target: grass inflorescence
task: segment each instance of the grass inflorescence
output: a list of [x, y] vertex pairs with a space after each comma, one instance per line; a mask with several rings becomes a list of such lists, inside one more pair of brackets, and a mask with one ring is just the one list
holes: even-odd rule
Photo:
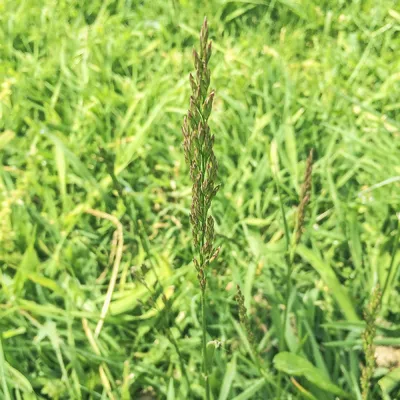
[[189, 110], [184, 120], [182, 129], [184, 138], [184, 147], [185, 159], [190, 171], [190, 176], [193, 183], [192, 190], [192, 202], [190, 216], [190, 222], [192, 227], [193, 243], [196, 250], [196, 256], [193, 260], [196, 269], [201, 291], [203, 368], [206, 394], [206, 398], [210, 399], [209, 372], [209, 363], [207, 357], [207, 304], [206, 299], [207, 277], [210, 263], [218, 256], [219, 248], [214, 248], [214, 219], [209, 213], [211, 203], [219, 188], [216, 182], [218, 167], [213, 149], [215, 136], [211, 134], [208, 122], [212, 109], [214, 95], [214, 91], [209, 92], [210, 78], [210, 70], [208, 66], [212, 51], [211, 41], [208, 41], [208, 27], [207, 22], [205, 18], [200, 35], [200, 52], [193, 50], [194, 65], [196, 70], [195, 77], [190, 73], [190, 83], [192, 91]]
[[368, 305], [364, 311], [364, 316], [366, 327], [362, 335], [363, 345], [363, 349], [365, 357], [365, 365], [363, 366], [360, 381], [362, 392], [362, 400], [368, 400], [369, 396], [371, 381], [376, 366], [375, 357], [375, 350], [374, 341], [376, 333], [377, 318], [380, 310], [382, 293], [378, 285], [373, 291]]

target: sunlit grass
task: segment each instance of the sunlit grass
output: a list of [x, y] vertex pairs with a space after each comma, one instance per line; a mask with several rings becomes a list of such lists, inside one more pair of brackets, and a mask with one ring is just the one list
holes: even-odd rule
[[[305, 374], [288, 373], [282, 359], [288, 351], [297, 356], [291, 360], [316, 367], [327, 382], [360, 400], [359, 380], [362, 362], [362, 311], [376, 283], [386, 287], [376, 337], [387, 346], [398, 345], [399, 316], [397, 222], [400, 200], [399, 92], [400, 13], [396, 1], [365, 2], [219, 1], [75, 1], [6, 0], [0, 4], [0, 201], [0, 334], [0, 397], [35, 399], [159, 398], [186, 399], [188, 395], [182, 364], [191, 380], [191, 398], [203, 397], [201, 370], [201, 322], [197, 317], [200, 298], [192, 257], [189, 217], [191, 184], [185, 166], [180, 128], [190, 94], [188, 75], [192, 68], [192, 49], [198, 42], [198, 30], [207, 15], [213, 46], [211, 87], [216, 89], [210, 128], [217, 138], [215, 144], [221, 188], [213, 204], [216, 240], [222, 255], [210, 270], [208, 334], [221, 345], [214, 352], [210, 387], [215, 399], [301, 398], [334, 399], [332, 386], [320, 386]], [[302, 240], [295, 254], [286, 333], [283, 329], [286, 278], [284, 225], [274, 175], [278, 173], [288, 226], [293, 231], [307, 156], [314, 147], [313, 187]], [[118, 240], [115, 223], [87, 212], [93, 209], [114, 216], [123, 227], [123, 253], [108, 313], [100, 332], [96, 332], [115, 263]], [[378, 368], [371, 389], [373, 398], [380, 398], [379, 386], [396, 399], [399, 363]], [[235, 294], [239, 283], [256, 344], [250, 345], [239, 322]], [[266, 376], [261, 376], [256, 351], [262, 358]], [[272, 360], [283, 351], [279, 372]]]

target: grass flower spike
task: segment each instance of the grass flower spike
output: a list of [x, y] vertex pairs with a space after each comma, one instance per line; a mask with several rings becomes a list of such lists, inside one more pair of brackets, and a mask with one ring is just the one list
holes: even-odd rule
[[214, 137], [210, 131], [208, 120], [211, 113], [214, 96], [214, 91], [209, 92], [210, 78], [210, 71], [208, 67], [208, 63], [211, 56], [211, 44], [208, 40], [208, 27], [207, 22], [205, 18], [200, 35], [200, 53], [193, 51], [194, 63], [196, 72], [194, 76], [190, 73], [190, 83], [192, 91], [188, 113], [184, 119], [182, 128], [184, 140], [184, 147], [185, 159], [190, 171], [190, 176], [193, 184], [192, 189], [192, 202], [190, 216], [190, 222], [192, 227], [193, 243], [196, 250], [196, 255], [193, 261], [196, 269], [202, 295], [203, 361], [204, 374], [206, 389], [206, 398], [209, 398], [208, 366], [206, 348], [206, 305], [207, 267], [217, 257], [219, 249], [214, 247], [214, 218], [208, 214], [212, 200], [215, 196], [219, 187], [216, 183], [218, 165], [213, 151]]
[[362, 335], [363, 343], [363, 347], [365, 358], [365, 365], [362, 369], [362, 373], [360, 382], [362, 391], [362, 399], [367, 400], [369, 397], [370, 384], [375, 368], [376, 361], [375, 360], [375, 348], [373, 343], [376, 333], [376, 319], [380, 310], [381, 300], [381, 291], [379, 287], [376, 287], [372, 293], [370, 302], [364, 312], [364, 317], [366, 324], [366, 328]]
[[307, 206], [310, 201], [311, 194], [312, 180], [313, 155], [313, 149], [311, 149], [307, 158], [305, 174], [301, 192], [299, 208], [298, 208], [296, 228], [295, 238], [296, 246], [300, 242], [301, 238], [304, 228], [304, 219]]
[[210, 132], [208, 121], [212, 107], [214, 95], [214, 91], [208, 92], [210, 81], [210, 71], [207, 65], [211, 55], [211, 42], [208, 42], [208, 29], [207, 23], [205, 19], [200, 36], [200, 55], [194, 49], [193, 53], [196, 75], [189, 74], [192, 91], [189, 110], [184, 120], [182, 129], [184, 138], [184, 149], [186, 162], [190, 169], [190, 175], [193, 182], [192, 191], [192, 203], [190, 217], [190, 222], [192, 226], [193, 242], [198, 254], [198, 259], [194, 259], [202, 292], [205, 290], [207, 281], [206, 274], [206, 268], [212, 260], [216, 257], [218, 250], [213, 247], [214, 237], [214, 220], [208, 213], [211, 203], [219, 188], [216, 184], [217, 170], [217, 162], [213, 151], [214, 137]]
[[239, 285], [237, 285], [237, 294], [235, 295], [235, 299], [238, 305], [239, 309], [239, 319], [241, 324], [245, 327], [248, 339], [250, 344], [254, 346], [254, 336], [251, 327], [249, 319], [247, 315], [247, 310], [244, 303], [245, 303], [244, 295], [242, 293]]

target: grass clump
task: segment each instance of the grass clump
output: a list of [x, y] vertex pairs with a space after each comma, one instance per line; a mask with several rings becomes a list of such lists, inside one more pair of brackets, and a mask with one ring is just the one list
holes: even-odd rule
[[[398, 4], [393, 0], [353, 2], [289, 1], [191, 1], [69, 0], [6, 0], [0, 3], [0, 380], [0, 398], [45, 400], [56, 399], [198, 399], [206, 396], [204, 375], [208, 375], [209, 396], [219, 400], [310, 399], [361, 399], [360, 375], [364, 364], [362, 311], [370, 296], [370, 289], [379, 283], [383, 293], [375, 337], [376, 352], [397, 354], [400, 320], [398, 211], [400, 207], [399, 166], [399, 61], [392, 56], [400, 52]], [[219, 162], [213, 188], [224, 182], [207, 212], [202, 207], [208, 181], [207, 165], [201, 162], [194, 168], [192, 182], [185, 160], [180, 129], [191, 94], [195, 108], [187, 128], [189, 157], [198, 161], [206, 151], [206, 134], [217, 133], [212, 149]], [[390, 363], [376, 366], [370, 398], [399, 399], [399, 363], [394, 356]], [[205, 36], [198, 51], [191, 86], [186, 79], [191, 68], [191, 49], [198, 46], [198, 31], [206, 14], [213, 40], [212, 57], [204, 69]], [[310, 148], [314, 149], [311, 198], [301, 192]], [[212, 65], [212, 86], [219, 89], [212, 100], [212, 113], [204, 123], [210, 90], [207, 73]], [[218, 264], [210, 262], [218, 245], [224, 249]], [[201, 372], [204, 359], [202, 342], [206, 342], [207, 373]], [[239, 283], [242, 322], [235, 297]], [[201, 200], [189, 206], [190, 194], [195, 182], [194, 198]], [[215, 221], [213, 235], [207, 220], [211, 212]], [[201, 299], [204, 292], [206, 318], [202, 318]], [[253, 344], [249, 343], [246, 324], [251, 328]]]

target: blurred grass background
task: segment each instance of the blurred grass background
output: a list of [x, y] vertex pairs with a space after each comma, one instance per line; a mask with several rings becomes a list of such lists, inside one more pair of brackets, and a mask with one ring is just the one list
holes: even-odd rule
[[[278, 398], [272, 383], [261, 382], [242, 339], [234, 299], [236, 282], [242, 286], [259, 350], [268, 365], [282, 345], [279, 317], [283, 300], [285, 241], [278, 197], [272, 174], [270, 155], [277, 148], [282, 186], [289, 224], [292, 228], [307, 154], [311, 146], [315, 151], [313, 196], [303, 242], [296, 259], [296, 287], [291, 298], [290, 350], [308, 359], [334, 382], [358, 399], [362, 307], [376, 283], [384, 284], [393, 248], [397, 267], [398, 255], [395, 240], [400, 199], [400, 147], [399, 143], [400, 73], [400, 10], [397, 1], [249, 0], [235, 1], [29, 0], [5, 0], [0, 3], [0, 202], [0, 331], [0, 375], [3, 398], [44, 399], [105, 398], [130, 399], [198, 398], [202, 395], [201, 378], [200, 331], [197, 316], [199, 290], [191, 258], [191, 236], [189, 228], [190, 183], [183, 156], [180, 125], [188, 105], [192, 47], [198, 45], [198, 34], [204, 15], [208, 18], [214, 53], [210, 64], [216, 96], [210, 124], [215, 135], [222, 187], [212, 206], [221, 253], [210, 278], [210, 338], [222, 341], [216, 352], [211, 386], [216, 399], [255, 399]], [[99, 318], [111, 273], [110, 255], [115, 247], [114, 223], [86, 213], [90, 208], [114, 215], [122, 223], [124, 238], [123, 255], [109, 314], [99, 337], [90, 339]], [[399, 304], [398, 275], [392, 275], [382, 311], [387, 345], [398, 345]], [[281, 377], [282, 399], [299, 399], [305, 396], [297, 385], [319, 400], [335, 398], [301, 377], [295, 381]], [[178, 354], [166, 334], [174, 336], [190, 378], [193, 393], [188, 395]], [[98, 369], [102, 367], [111, 388], [106, 389]], [[390, 370], [381, 366], [375, 379], [383, 378]], [[149, 268], [139, 280], [137, 271], [144, 263]], [[167, 314], [160, 296], [164, 293], [169, 299]], [[277, 374], [271, 366], [271, 378]]]

